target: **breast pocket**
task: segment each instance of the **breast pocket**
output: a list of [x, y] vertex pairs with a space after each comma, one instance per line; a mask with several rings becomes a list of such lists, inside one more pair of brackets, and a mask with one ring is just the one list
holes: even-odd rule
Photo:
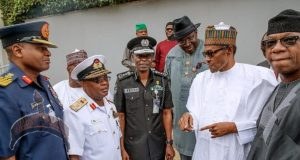
[[107, 132], [108, 132], [108, 127], [106, 125], [105, 121], [102, 119], [93, 119], [89, 125], [86, 133], [87, 134], [91, 136], [98, 134], [103, 134]]
[[131, 113], [136, 113], [137, 110], [139, 106], [138, 100], [140, 99], [142, 95], [141, 95], [138, 93], [129, 93], [125, 95], [126, 101], [126, 111], [129, 115]]

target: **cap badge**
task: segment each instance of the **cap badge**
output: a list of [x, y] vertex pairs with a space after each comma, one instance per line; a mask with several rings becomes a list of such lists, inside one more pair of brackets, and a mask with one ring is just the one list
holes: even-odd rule
[[147, 39], [143, 39], [141, 42], [141, 44], [143, 47], [148, 46], [149, 46], [149, 40]]
[[48, 40], [49, 36], [49, 25], [50, 24], [46, 23], [42, 26], [41, 31], [41, 33], [43, 37], [44, 38]]
[[102, 64], [99, 59], [95, 59], [93, 63], [93, 68], [95, 69], [102, 68]]

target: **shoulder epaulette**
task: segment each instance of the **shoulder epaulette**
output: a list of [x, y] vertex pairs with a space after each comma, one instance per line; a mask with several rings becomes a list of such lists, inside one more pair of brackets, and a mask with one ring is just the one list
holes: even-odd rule
[[71, 109], [76, 112], [79, 110], [89, 102], [84, 98], [82, 97], [80, 98], [75, 102], [71, 105], [70, 106]]
[[125, 71], [127, 72], [124, 72], [117, 74], [118, 80], [123, 80], [135, 74], [133, 73], [135, 72], [129, 71]]
[[13, 80], [14, 74], [9, 72], [10, 73], [3, 74], [5, 75], [0, 76], [0, 85], [1, 87], [5, 87], [11, 84]]
[[152, 70], [154, 74], [164, 77], [167, 77], [167, 73], [156, 71], [158, 70]]

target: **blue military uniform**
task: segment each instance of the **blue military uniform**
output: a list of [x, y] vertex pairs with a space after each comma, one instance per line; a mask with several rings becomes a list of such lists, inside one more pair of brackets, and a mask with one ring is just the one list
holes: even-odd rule
[[[25, 74], [26, 68], [22, 70], [17, 66], [21, 65], [14, 64], [15, 60], [11, 58], [11, 63], [8, 71], [0, 76], [0, 155], [0, 159], [15, 156], [16, 159], [21, 160], [64, 160], [68, 159], [67, 152], [68, 145], [67, 138], [63, 121], [63, 109], [61, 104], [47, 77], [41, 75], [37, 73], [37, 78], [35, 83]], [[48, 22], [33, 22], [9, 26], [0, 29], [0, 36], [4, 49], [17, 43], [22, 43], [41, 44], [50, 47], [56, 47], [55, 45], [48, 41], [49, 32], [48, 27]], [[11, 51], [13, 52], [8, 54], [13, 54], [17, 51]]]
[[[7, 157], [15, 155], [17, 159], [27, 160], [63, 160], [67, 159], [66, 149], [67, 143], [65, 140], [66, 136], [64, 130], [64, 126], [62, 122], [63, 114], [63, 109], [47, 77], [41, 75], [38, 77], [40, 85], [31, 82], [17, 66], [11, 64], [10, 68], [7, 73], [3, 74], [0, 78], [0, 134], [0, 157]], [[5, 83], [6, 80], [9, 84]]]

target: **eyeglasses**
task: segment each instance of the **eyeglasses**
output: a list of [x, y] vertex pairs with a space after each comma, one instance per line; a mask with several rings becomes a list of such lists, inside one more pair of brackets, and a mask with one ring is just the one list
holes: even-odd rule
[[211, 50], [206, 51], [202, 52], [202, 53], [204, 57], [208, 57], [211, 58], [215, 56], [215, 54], [216, 54], [220, 51], [228, 48], [228, 46], [224, 47], [223, 47], [213, 51]]
[[182, 39], [178, 40], [179, 45], [186, 45], [188, 40], [190, 42], [195, 41], [196, 37], [196, 33], [194, 31], [193, 33], [186, 37]]
[[110, 76], [100, 76], [102, 77], [97, 77], [89, 79], [84, 80], [86, 81], [90, 81], [98, 84], [105, 82], [109, 82], [111, 78]]
[[287, 48], [288, 47], [295, 45], [297, 41], [299, 38], [299, 36], [287, 36], [289, 37], [285, 37], [277, 40], [273, 39], [266, 40], [261, 43], [264, 44], [266, 48], [271, 49], [269, 48], [274, 48], [278, 41], [279, 40], [282, 45]]

